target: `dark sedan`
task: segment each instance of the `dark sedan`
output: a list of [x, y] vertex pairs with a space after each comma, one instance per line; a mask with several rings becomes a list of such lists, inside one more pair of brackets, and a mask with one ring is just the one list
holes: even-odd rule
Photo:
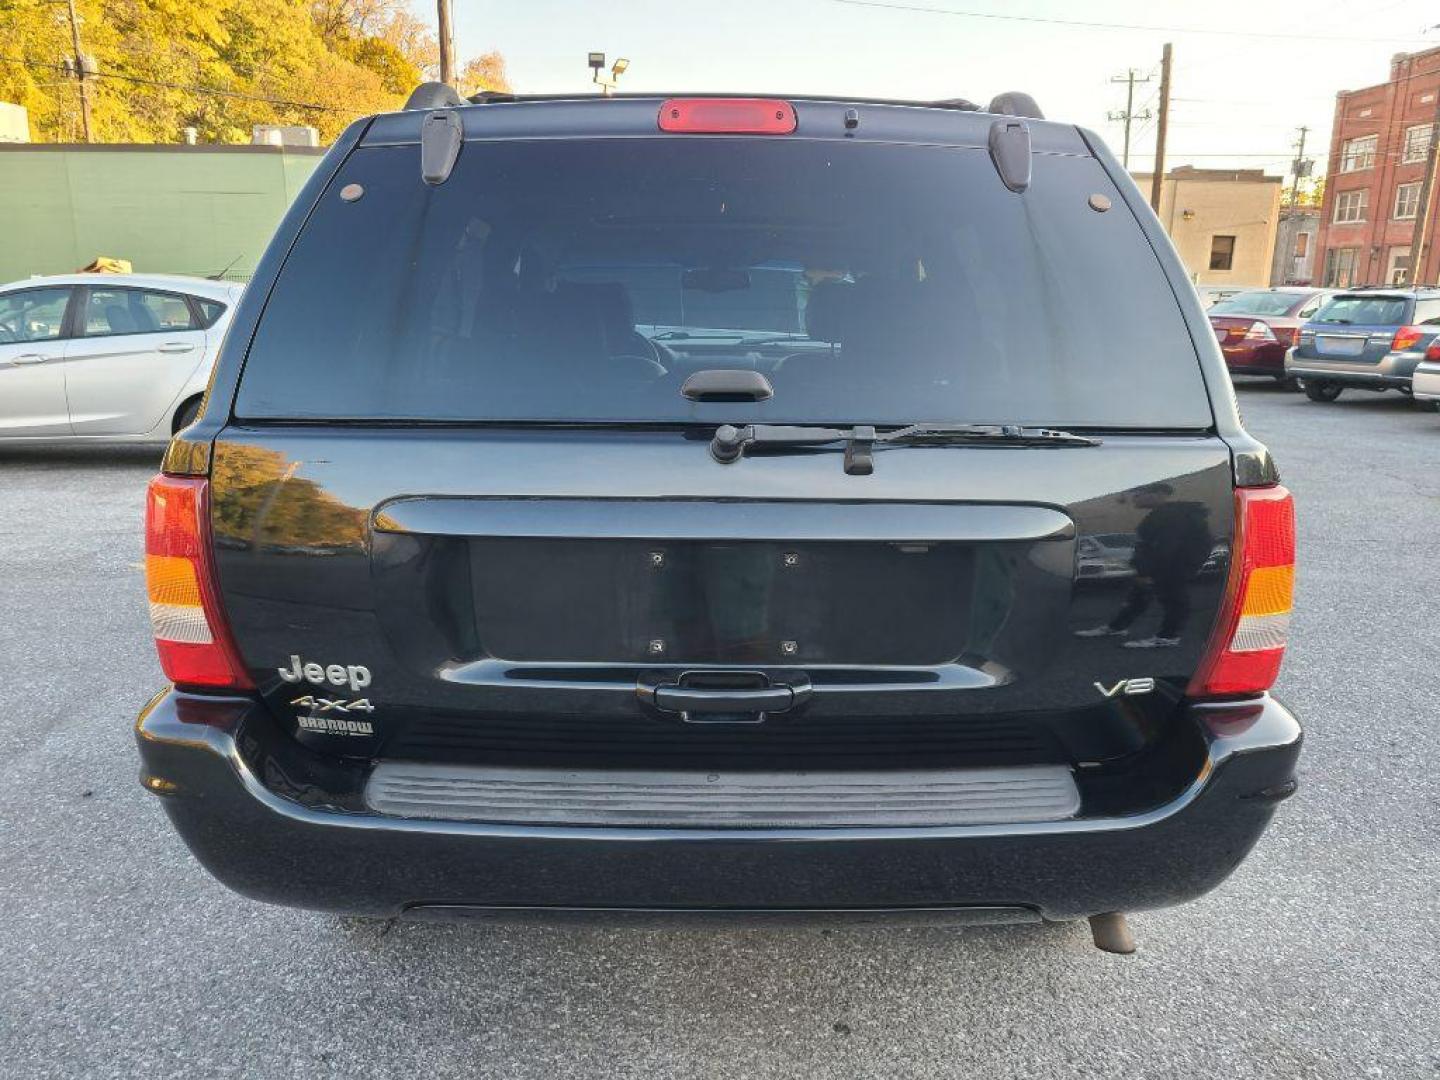
[[1232, 375], [1270, 376], [1283, 382], [1285, 378], [1284, 362], [1285, 352], [1294, 342], [1301, 326], [1334, 291], [1303, 287], [1278, 287], [1246, 291], [1215, 304], [1207, 313], [1220, 344], [1228, 369]]

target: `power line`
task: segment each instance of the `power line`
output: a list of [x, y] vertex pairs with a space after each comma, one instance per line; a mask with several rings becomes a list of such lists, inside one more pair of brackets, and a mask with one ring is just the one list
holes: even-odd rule
[[[1248, 106], [1272, 106], [1276, 103], [1273, 99], [1269, 101], [1178, 96], [1172, 97], [1172, 101], [1194, 104], [1209, 104], [1231, 106], [1235, 105]], [[1336, 94], [1304, 95], [1295, 95], [1287, 93], [1285, 97], [1285, 101], [1300, 100], [1323, 100], [1334, 103]]]
[[[1200, 119], [1190, 119], [1179, 121], [1171, 119], [1171, 126], [1193, 128], [1234, 127], [1233, 119], [1229, 122], [1217, 119], [1204, 120]], [[1246, 124], [1247, 132], [1270, 130], [1294, 131], [1296, 126], [1291, 123], [1278, 122], [1262, 124]]]
[[[356, 111], [315, 103], [298, 101], [242, 92], [148, 78], [112, 71], [87, 72], [87, 78], [115, 79], [135, 83], [187, 91], [192, 93], [260, 102], [288, 107], [348, 114]], [[28, 60], [24, 58], [0, 57], [0, 62], [23, 66], [34, 70], [63, 71], [63, 65]]]
[[[1167, 162], [1166, 175], [1172, 175], [1176, 168], [1183, 168], [1193, 163], [1195, 168], [1209, 171], [1232, 172], [1242, 172], [1265, 171], [1272, 167], [1279, 169], [1289, 165], [1289, 159], [1274, 159], [1266, 161], [1250, 161], [1232, 166], [1221, 163], [1207, 165], [1196, 162], [1197, 155], [1175, 154], [1167, 152]], [[1153, 167], [1153, 154], [1137, 155], [1138, 161], [1133, 171], [1151, 176], [1155, 171]], [[1276, 181], [1283, 180], [1283, 176], [1271, 174]], [[1151, 161], [1149, 165], [1144, 164], [1146, 160]]]
[[[1406, 160], [1403, 146], [1394, 149], [1378, 150], [1372, 156], [1377, 164], [1383, 161], [1399, 161], [1403, 164], [1417, 164], [1425, 159], [1412, 158]], [[1181, 154], [1177, 156], [1200, 157], [1246, 158], [1273, 157], [1272, 153], [1250, 152], [1207, 152], [1198, 154]], [[1212, 125], [1204, 122], [1182, 124], [1178, 126], [1199, 128]], [[1137, 136], [1144, 133], [1144, 125], [1135, 132]], [[1416, 127], [1428, 126], [1423, 122], [1407, 126]], [[1277, 159], [1282, 163], [1288, 163], [1292, 158]], [[1308, 127], [1307, 131], [1316, 131], [1314, 127]], [[1328, 158], [1328, 150], [1321, 154]], [[1342, 172], [1334, 175], [1344, 175]]]
[[1265, 152], [1241, 152], [1235, 153], [1219, 152], [1187, 153], [1167, 150], [1167, 155], [1176, 157], [1239, 158], [1265, 158], [1288, 162], [1289, 158], [1277, 158], [1275, 151]]
[[1333, 42], [1338, 44], [1375, 43], [1385, 44], [1414, 43], [1414, 38], [1368, 38], [1345, 35], [1319, 35], [1280, 31], [1273, 32], [1229, 30], [1149, 24], [1131, 24], [983, 12], [923, 6], [875, 0], [830, 0], [835, 3], [893, 11], [1065, 26], [1081, 29], [1204, 35], [1215, 36], [1273, 39], [1290, 41], [1301, 40]]
[[114, 72], [98, 72], [90, 77], [119, 79], [124, 81], [180, 90], [200, 94], [266, 103], [288, 107], [345, 114], [359, 112], [316, 103], [305, 102], [234, 91], [228, 91], [217, 88], [192, 85], [128, 75]]

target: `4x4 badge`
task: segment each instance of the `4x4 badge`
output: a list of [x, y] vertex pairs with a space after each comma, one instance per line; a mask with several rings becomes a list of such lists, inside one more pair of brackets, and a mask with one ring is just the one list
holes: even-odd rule
[[1106, 698], [1113, 698], [1122, 694], [1129, 696], [1151, 693], [1156, 687], [1155, 679], [1148, 677], [1139, 678], [1123, 679], [1108, 688], [1098, 681], [1093, 683], [1096, 689]]
[[317, 713], [334, 712], [348, 713], [353, 712], [373, 713], [376, 709], [368, 699], [359, 699], [352, 701], [340, 699], [330, 699], [309, 695], [305, 695], [291, 701], [292, 706], [298, 709], [310, 709]]

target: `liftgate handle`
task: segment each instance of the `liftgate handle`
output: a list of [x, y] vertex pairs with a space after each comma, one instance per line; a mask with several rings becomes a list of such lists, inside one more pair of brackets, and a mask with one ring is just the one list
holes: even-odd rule
[[681, 713], [779, 713], [791, 709], [805, 701], [812, 695], [809, 680], [801, 679], [789, 684], [775, 684], [746, 688], [712, 688], [685, 685], [686, 679], [693, 674], [708, 674], [686, 672], [674, 683], [637, 686], [637, 693], [641, 700], [663, 711]]

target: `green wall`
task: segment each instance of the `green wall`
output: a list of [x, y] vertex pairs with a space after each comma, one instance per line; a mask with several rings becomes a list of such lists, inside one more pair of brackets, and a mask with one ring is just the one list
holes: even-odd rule
[[320, 160], [320, 151], [241, 146], [63, 146], [0, 144], [0, 283], [40, 274], [74, 272], [100, 255], [128, 259], [135, 271], [213, 275], [235, 262], [225, 276], [239, 281], [248, 278], [288, 205]]

